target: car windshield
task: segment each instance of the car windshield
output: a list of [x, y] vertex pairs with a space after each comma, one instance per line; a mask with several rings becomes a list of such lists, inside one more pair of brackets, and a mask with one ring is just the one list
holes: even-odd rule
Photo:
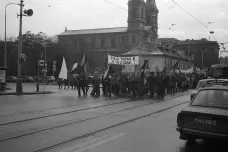
[[228, 91], [226, 90], [214, 89], [210, 89], [212, 90], [202, 90], [197, 94], [195, 98], [191, 104], [191, 105], [196, 106], [214, 107], [219, 108], [224, 108], [228, 109]]
[[198, 91], [200, 88], [209, 87], [213, 85], [211, 84], [207, 84], [207, 82], [205, 81], [201, 81], [203, 82], [199, 82], [196, 88]]

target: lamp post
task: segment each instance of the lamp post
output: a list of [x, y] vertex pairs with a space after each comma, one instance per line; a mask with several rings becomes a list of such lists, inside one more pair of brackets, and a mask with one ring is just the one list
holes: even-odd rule
[[20, 1], [20, 14], [18, 15], [19, 17], [19, 34], [18, 49], [18, 60], [17, 58], [18, 64], [18, 70], [17, 68], [18, 75], [18, 79], [16, 85], [16, 92], [18, 93], [22, 93], [22, 86], [21, 71], [21, 65], [20, 60], [21, 62], [22, 48], [22, 17], [25, 16], [29, 16], [29, 17], [33, 15], [33, 10], [29, 9], [30, 10], [24, 10], [24, 15], [23, 13], [23, 9], [24, 5], [23, 2], [25, 1], [21, 0]]
[[[6, 14], [6, 10], [9, 5], [20, 5], [16, 3], [8, 3], [5, 7], [5, 35], [4, 50], [4, 67], [7, 68], [7, 38], [6, 34], [7, 36], [6, 32], [7, 34], [7, 28], [6, 30], [7, 26], [7, 22], [6, 24], [7, 17]], [[5, 71], [5, 76], [7, 76], [6, 72]]]
[[21, 71], [21, 67], [20, 62], [22, 50], [22, 25], [23, 9], [23, 0], [21, 0], [20, 3], [20, 7], [19, 22], [20, 20], [19, 25], [19, 34], [18, 49], [18, 70], [17, 68], [18, 79], [16, 85], [16, 91], [17, 93], [21, 93], [22, 91], [22, 86]]

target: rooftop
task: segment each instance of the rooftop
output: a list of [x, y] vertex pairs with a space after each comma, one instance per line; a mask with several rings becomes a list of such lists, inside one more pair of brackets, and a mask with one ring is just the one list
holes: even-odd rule
[[[116, 27], [112, 28], [103, 28], [93, 29], [89, 29], [73, 30], [67, 30], [59, 34], [59, 36], [75, 35], [79, 35], [92, 34], [99, 34], [114, 33], [120, 33], [127, 32], [127, 27]], [[149, 30], [151, 26], [145, 26], [145, 30]]]
[[143, 56], [148, 55], [163, 55], [177, 58], [181, 59], [185, 59], [176, 53], [171, 51], [167, 51], [163, 49], [157, 47], [156, 43], [154, 42], [146, 41], [144, 42], [140, 45], [137, 46], [130, 51], [122, 55], [126, 56], [130, 56], [143, 55]]

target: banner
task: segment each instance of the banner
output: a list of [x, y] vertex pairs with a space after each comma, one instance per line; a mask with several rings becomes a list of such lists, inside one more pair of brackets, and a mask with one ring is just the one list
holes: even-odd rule
[[108, 64], [112, 64], [123, 65], [138, 65], [139, 63], [139, 58], [138, 56], [132, 57], [117, 57], [109, 55], [108, 56]]

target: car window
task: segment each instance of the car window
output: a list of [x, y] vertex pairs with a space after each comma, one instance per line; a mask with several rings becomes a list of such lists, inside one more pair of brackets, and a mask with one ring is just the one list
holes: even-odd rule
[[228, 91], [224, 90], [218, 90], [214, 89], [216, 90], [202, 90], [197, 94], [195, 98], [191, 104], [191, 105], [198, 106], [212, 107], [223, 108], [227, 108], [228, 110]]

